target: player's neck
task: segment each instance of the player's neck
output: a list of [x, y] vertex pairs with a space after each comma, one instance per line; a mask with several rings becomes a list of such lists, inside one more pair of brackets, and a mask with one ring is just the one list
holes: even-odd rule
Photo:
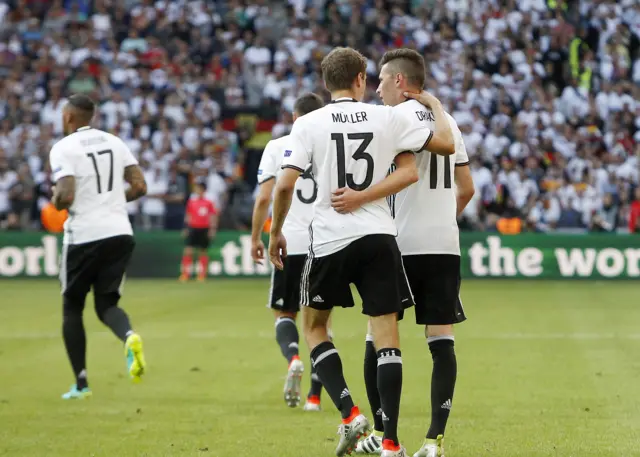
[[331, 101], [343, 98], [349, 98], [358, 100], [357, 99], [355, 95], [356, 95], [354, 91], [349, 89], [350, 90], [342, 90], [336, 91], [331, 93]]
[[[421, 93], [422, 90], [416, 87], [408, 86], [404, 88], [403, 89], [403, 94], [404, 92], [411, 93]], [[406, 101], [411, 100], [411, 99], [401, 94], [400, 96], [400, 100], [399, 104]]]
[[79, 124], [77, 125], [69, 124], [69, 131], [72, 133], [83, 130], [87, 130], [90, 128], [91, 128], [89, 124]]

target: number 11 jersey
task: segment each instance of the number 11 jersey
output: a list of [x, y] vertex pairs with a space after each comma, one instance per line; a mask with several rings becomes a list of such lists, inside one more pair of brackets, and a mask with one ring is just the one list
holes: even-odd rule
[[[309, 246], [309, 226], [313, 218], [313, 204], [317, 197], [317, 187], [310, 171], [310, 164], [307, 164], [306, 170], [296, 182], [290, 209], [283, 226], [282, 231], [287, 241], [287, 251], [289, 255], [307, 255]], [[284, 155], [291, 152], [289, 136], [288, 135], [269, 141], [264, 150], [258, 170], [258, 183], [261, 184], [271, 179], [277, 178], [281, 171], [281, 167]]]
[[[448, 156], [441, 156], [425, 151], [417, 155], [416, 159], [419, 176], [419, 181], [390, 199], [391, 208], [394, 215], [398, 230], [397, 242], [402, 255], [439, 254], [460, 255], [459, 236], [456, 213], [457, 207], [454, 174], [455, 167], [468, 165], [469, 161], [462, 136], [455, 120], [448, 113], [447, 116], [454, 136], [455, 154]], [[417, 126], [421, 125], [428, 130], [435, 127], [435, 119], [432, 112], [415, 100], [408, 100], [395, 107], [403, 112]]]
[[395, 108], [362, 103], [350, 98], [342, 98], [295, 120], [290, 136], [290, 149], [285, 151], [282, 168], [290, 167], [304, 172], [309, 162], [318, 187], [318, 195], [314, 207], [314, 217], [310, 228], [311, 248], [314, 257], [323, 257], [341, 250], [354, 241], [367, 235], [380, 234], [396, 235], [396, 228], [389, 207], [384, 198], [364, 205], [353, 213], [343, 215], [336, 212], [331, 206], [331, 196], [337, 189], [347, 187], [359, 191], [363, 190], [382, 181], [395, 157], [401, 152], [422, 150], [431, 138], [432, 132], [421, 125], [417, 125]]
[[71, 176], [75, 177], [75, 199], [69, 210], [69, 216], [64, 226], [64, 244], [81, 244], [121, 235], [132, 235], [133, 231], [128, 216], [126, 205], [124, 171], [126, 167], [139, 164], [130, 150], [121, 139], [109, 133], [88, 127], [83, 127], [56, 143], [50, 153], [50, 164], [52, 172], [52, 180], [56, 182], [63, 177]]

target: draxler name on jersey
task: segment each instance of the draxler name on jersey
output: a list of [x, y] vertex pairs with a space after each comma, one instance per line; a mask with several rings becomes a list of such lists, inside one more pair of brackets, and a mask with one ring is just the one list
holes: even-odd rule
[[432, 112], [422, 111], [416, 111], [415, 113], [419, 121], [428, 121], [435, 122], [435, 118]]

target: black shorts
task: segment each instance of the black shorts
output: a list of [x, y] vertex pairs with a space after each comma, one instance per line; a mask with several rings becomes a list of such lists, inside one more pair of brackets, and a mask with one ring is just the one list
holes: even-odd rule
[[412, 305], [411, 296], [403, 269], [401, 255], [394, 236], [390, 235], [374, 234], [358, 239], [339, 251], [321, 258], [308, 257], [301, 285], [302, 301], [303, 305], [320, 310], [327, 310], [337, 306], [348, 308], [354, 306], [350, 283], [355, 285], [363, 301], [363, 314], [370, 316], [378, 316], [400, 312], [405, 308]]
[[82, 244], [76, 244], [64, 245], [61, 262], [60, 277], [63, 295], [71, 298], [84, 300], [90, 289], [93, 288], [94, 295], [101, 295], [115, 293], [120, 295], [126, 269], [131, 258], [135, 245], [134, 236], [122, 235]]
[[269, 301], [268, 307], [277, 310], [285, 312], [298, 312], [300, 309], [300, 290], [301, 278], [307, 255], [291, 255], [283, 258], [283, 270], [274, 269], [272, 274]]
[[448, 325], [463, 322], [466, 318], [459, 294], [461, 282], [460, 267], [460, 256], [444, 254], [425, 254], [423, 255], [408, 255], [402, 257], [405, 270], [415, 303], [416, 323], [420, 325]]
[[208, 228], [189, 228], [188, 235], [186, 241], [186, 246], [191, 247], [203, 249], [208, 249], [209, 245], [210, 245], [209, 230]]

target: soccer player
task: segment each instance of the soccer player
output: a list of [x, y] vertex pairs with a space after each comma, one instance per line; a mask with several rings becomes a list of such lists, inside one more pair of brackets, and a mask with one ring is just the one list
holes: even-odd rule
[[[285, 403], [291, 407], [296, 407], [300, 403], [301, 395], [300, 383], [304, 367], [298, 352], [299, 336], [296, 322], [297, 314], [300, 309], [300, 280], [309, 246], [309, 226], [313, 217], [313, 204], [317, 197], [317, 185], [311, 174], [309, 165], [295, 183], [295, 194], [290, 211], [283, 227], [288, 242], [288, 254], [284, 261], [284, 270], [273, 269], [268, 306], [274, 309], [276, 340], [289, 365], [284, 388]], [[252, 225], [252, 257], [258, 264], [263, 262], [265, 248], [261, 238], [262, 230], [268, 215], [277, 176], [280, 174], [282, 162], [286, 153], [290, 150], [290, 139], [287, 135], [271, 141], [265, 147], [258, 170], [259, 192], [255, 202]], [[318, 95], [310, 93], [298, 98], [294, 105], [293, 120], [323, 107], [324, 103]], [[322, 386], [317, 374], [312, 366], [311, 385], [304, 408], [307, 411], [319, 411]]]
[[121, 295], [125, 272], [135, 245], [126, 207], [126, 203], [146, 195], [146, 185], [142, 171], [130, 150], [120, 138], [89, 126], [96, 107], [87, 95], [72, 95], [63, 109], [63, 124], [65, 137], [54, 145], [50, 153], [50, 164], [55, 184], [52, 202], [58, 210], [68, 209], [69, 216], [65, 224], [60, 274], [63, 303], [63, 339], [77, 381], [62, 399], [81, 399], [91, 395], [87, 379], [86, 358], [86, 336], [83, 323], [83, 312], [88, 291], [93, 288], [95, 309], [99, 318], [124, 343], [128, 372], [134, 382], [138, 382], [146, 370], [141, 337], [133, 331], [128, 316], [118, 305]]
[[[301, 284], [302, 302], [307, 308], [303, 316], [305, 338], [310, 349], [312, 361], [326, 390], [343, 417], [335, 455], [342, 456], [354, 449], [358, 439], [369, 431], [369, 423], [354, 403], [344, 378], [341, 359], [327, 332], [327, 322], [333, 306], [354, 307], [350, 287], [351, 282], [355, 284], [363, 301], [363, 313], [370, 316], [378, 355], [377, 381], [382, 401], [384, 431], [382, 456], [387, 457], [403, 457], [407, 454], [398, 441], [397, 430], [402, 382], [402, 362], [396, 316], [410, 298], [402, 267], [400, 253], [395, 239], [396, 229], [385, 198], [418, 180], [414, 154], [402, 152], [421, 150], [427, 146], [443, 153], [453, 153], [454, 145], [449, 125], [436, 125], [435, 133], [416, 126], [395, 108], [368, 105], [361, 102], [366, 89], [366, 58], [352, 48], [336, 48], [324, 58], [321, 65], [325, 84], [331, 95], [332, 103], [296, 120], [290, 135], [290, 148], [284, 153], [283, 170], [276, 183], [269, 250], [270, 261], [279, 269], [283, 268], [282, 257], [287, 255], [287, 243], [282, 233], [282, 227], [290, 206], [297, 180], [310, 162], [318, 187], [318, 195], [314, 207], [314, 218], [309, 230], [311, 242]], [[341, 215], [331, 207], [332, 196], [346, 195], [369, 188], [369, 201], [352, 214]], [[414, 96], [428, 106], [433, 97], [425, 93]], [[394, 159], [398, 169], [387, 177], [387, 171]]]
[[189, 199], [186, 207], [185, 222], [186, 227], [183, 232], [186, 241], [186, 245], [183, 251], [181, 281], [184, 282], [190, 280], [190, 274], [193, 269], [193, 250], [198, 248], [199, 258], [199, 270], [197, 274], [198, 281], [204, 281], [207, 275], [209, 262], [208, 253], [208, 249], [211, 241], [215, 235], [218, 219], [217, 211], [214, 204], [210, 200], [206, 198], [205, 193], [207, 189], [204, 181], [198, 181], [195, 186], [195, 194]]
[[[398, 229], [398, 243], [406, 273], [414, 298], [417, 324], [425, 326], [425, 334], [433, 359], [431, 390], [432, 417], [424, 445], [413, 457], [440, 457], [444, 455], [443, 438], [448, 417], [451, 409], [457, 371], [454, 347], [453, 325], [466, 319], [459, 296], [460, 284], [460, 258], [459, 235], [456, 217], [462, 212], [474, 193], [468, 158], [461, 133], [454, 119], [442, 110], [429, 110], [414, 100], [407, 100], [403, 92], [420, 92], [425, 84], [424, 59], [418, 52], [408, 49], [398, 49], [385, 53], [381, 61], [380, 82], [378, 93], [386, 105], [397, 106], [415, 125], [429, 130], [439, 121], [449, 122], [453, 131], [455, 143], [455, 154], [443, 157], [434, 152], [417, 154], [419, 182], [391, 197], [390, 202]], [[374, 418], [374, 433], [358, 443], [356, 452], [363, 454], [380, 454], [382, 447], [381, 437], [383, 426], [380, 410], [381, 404], [376, 385], [376, 350], [370, 330], [366, 338], [365, 361], [365, 383]]]

